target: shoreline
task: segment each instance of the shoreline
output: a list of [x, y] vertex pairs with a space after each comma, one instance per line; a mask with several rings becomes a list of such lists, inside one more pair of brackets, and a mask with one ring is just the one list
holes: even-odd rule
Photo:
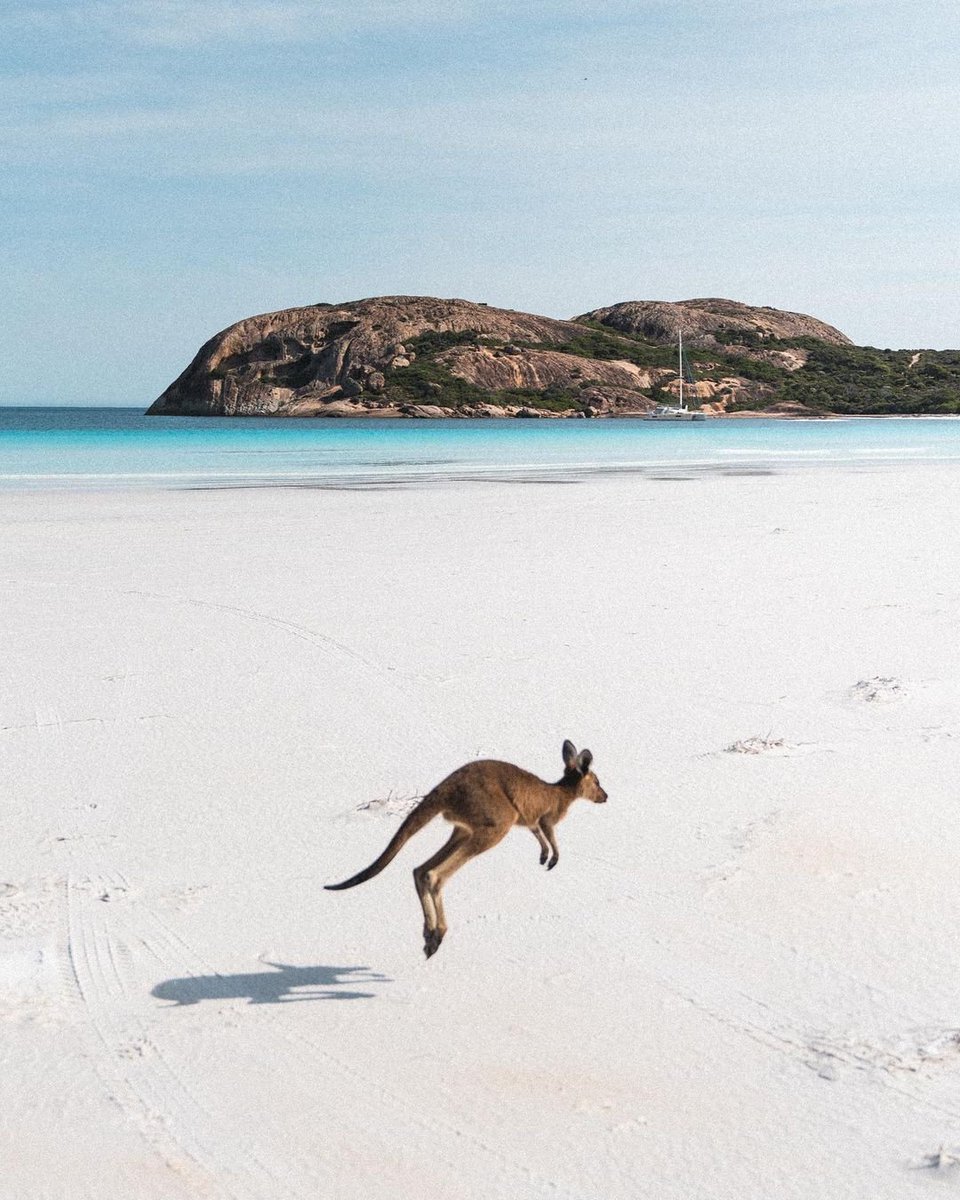
[[960, 467], [960, 456], [912, 459], [868, 457], [844, 459], [749, 459], [725, 462], [677, 460], [622, 466], [600, 465], [511, 468], [501, 466], [456, 468], [446, 472], [345, 472], [323, 476], [299, 474], [286, 477], [252, 474], [241, 476], [161, 476], [141, 474], [120, 477], [118, 482], [102, 474], [47, 476], [16, 483], [0, 478], [0, 496], [29, 495], [96, 495], [153, 494], [159, 497], [178, 492], [215, 491], [285, 491], [431, 491], [442, 487], [514, 485], [576, 485], [599, 481], [631, 480], [660, 482], [748, 476], [790, 476], [816, 472], [852, 475], [890, 474], [898, 471], [953, 470]]
[[[507, 414], [407, 413], [397, 409], [361, 409], [335, 412], [222, 414], [210, 413], [153, 413], [132, 405], [145, 416], [181, 419], [240, 421], [261, 420], [275, 422], [302, 420], [335, 421], [353, 419], [363, 420], [376, 419], [407, 421], [459, 421], [496, 422], [535, 419], [558, 420], [583, 420], [621, 422], [647, 419], [647, 412], [598, 412], [589, 414], [579, 409], [557, 412], [544, 409], [532, 409], [528, 412]], [[742, 410], [733, 412], [704, 412], [707, 421], [741, 419], [810, 422], [856, 420], [883, 420], [898, 419], [923, 420], [960, 420], [960, 413], [908, 413], [846, 414], [831, 411], [802, 413], [770, 412], [763, 410]]]
[[[204, 413], [154, 413], [138, 404], [124, 405], [96, 405], [20, 404], [0, 403], [0, 411], [40, 411], [80, 412], [88, 410], [134, 412], [141, 416], [162, 419], [234, 422], [264, 421], [277, 424], [296, 421], [326, 421], [382, 419], [386, 420], [469, 421], [481, 424], [511, 422], [518, 419], [515, 415], [503, 416], [478, 415], [421, 417], [402, 413], [399, 408], [369, 409], [358, 406], [357, 411], [303, 414], [277, 413], [222, 414]], [[849, 414], [828, 411], [804, 414], [771, 412], [761, 409], [730, 412], [709, 412], [705, 414], [708, 420], [746, 419], [806, 422], [839, 421], [871, 421], [906, 420], [959, 421], [960, 413], [918, 413], [904, 412]], [[545, 419], [587, 419], [597, 422], [614, 422], [643, 420], [646, 412], [599, 412], [588, 418], [580, 409], [561, 414], [548, 410], [535, 410]]]

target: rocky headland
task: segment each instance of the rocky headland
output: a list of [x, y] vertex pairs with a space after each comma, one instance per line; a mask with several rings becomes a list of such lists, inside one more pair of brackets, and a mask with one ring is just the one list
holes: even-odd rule
[[859, 352], [842, 332], [810, 316], [718, 298], [677, 302], [627, 301], [565, 321], [456, 299], [395, 296], [289, 309], [243, 319], [212, 338], [148, 410], [153, 415], [305, 417], [322, 416], [476, 417], [623, 416], [643, 414], [656, 404], [675, 401], [680, 385], [676, 346], [678, 330], [682, 329], [691, 372], [683, 385], [686, 400], [718, 416], [758, 410], [770, 415], [826, 415], [833, 407], [823, 386], [823, 361]]

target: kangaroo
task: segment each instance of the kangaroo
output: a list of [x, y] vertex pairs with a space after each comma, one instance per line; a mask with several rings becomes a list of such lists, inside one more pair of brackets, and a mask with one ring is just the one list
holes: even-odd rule
[[383, 871], [409, 839], [439, 814], [455, 826], [445, 846], [412, 872], [424, 916], [424, 952], [427, 958], [436, 953], [447, 931], [441, 892], [448, 879], [471, 859], [498, 844], [515, 824], [531, 829], [540, 847], [540, 864], [552, 870], [560, 857], [553, 828], [567, 813], [574, 800], [581, 798], [600, 804], [609, 798], [591, 769], [592, 755], [589, 750], [578, 751], [568, 739], [561, 748], [565, 774], [557, 783], [549, 784], [526, 770], [505, 762], [486, 759], [465, 764], [444, 779], [409, 813], [381, 855], [371, 865], [346, 881], [326, 886], [327, 890], [342, 890], [361, 884]]

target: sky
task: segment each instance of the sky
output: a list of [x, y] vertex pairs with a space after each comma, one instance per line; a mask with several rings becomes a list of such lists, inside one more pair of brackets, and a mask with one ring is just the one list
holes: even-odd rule
[[534, 0], [354, 0], [350, 3], [257, 0], [25, 0], [0, 9], [0, 404], [148, 404], [183, 370], [204, 340], [242, 317], [292, 306], [392, 294], [458, 297], [562, 318], [623, 300], [717, 296], [811, 314], [840, 328], [857, 343], [896, 348], [960, 347], [960, 87], [956, 84], [960, 7], [952, 0]]

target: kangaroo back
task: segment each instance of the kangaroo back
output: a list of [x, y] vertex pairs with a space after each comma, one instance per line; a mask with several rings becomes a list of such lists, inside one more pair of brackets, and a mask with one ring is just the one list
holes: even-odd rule
[[408, 840], [418, 832], [440, 812], [441, 804], [432, 791], [408, 814], [383, 852], [372, 864], [354, 876], [340, 883], [332, 885], [325, 885], [325, 890], [344, 890], [365, 882], [378, 874], [391, 862]]

